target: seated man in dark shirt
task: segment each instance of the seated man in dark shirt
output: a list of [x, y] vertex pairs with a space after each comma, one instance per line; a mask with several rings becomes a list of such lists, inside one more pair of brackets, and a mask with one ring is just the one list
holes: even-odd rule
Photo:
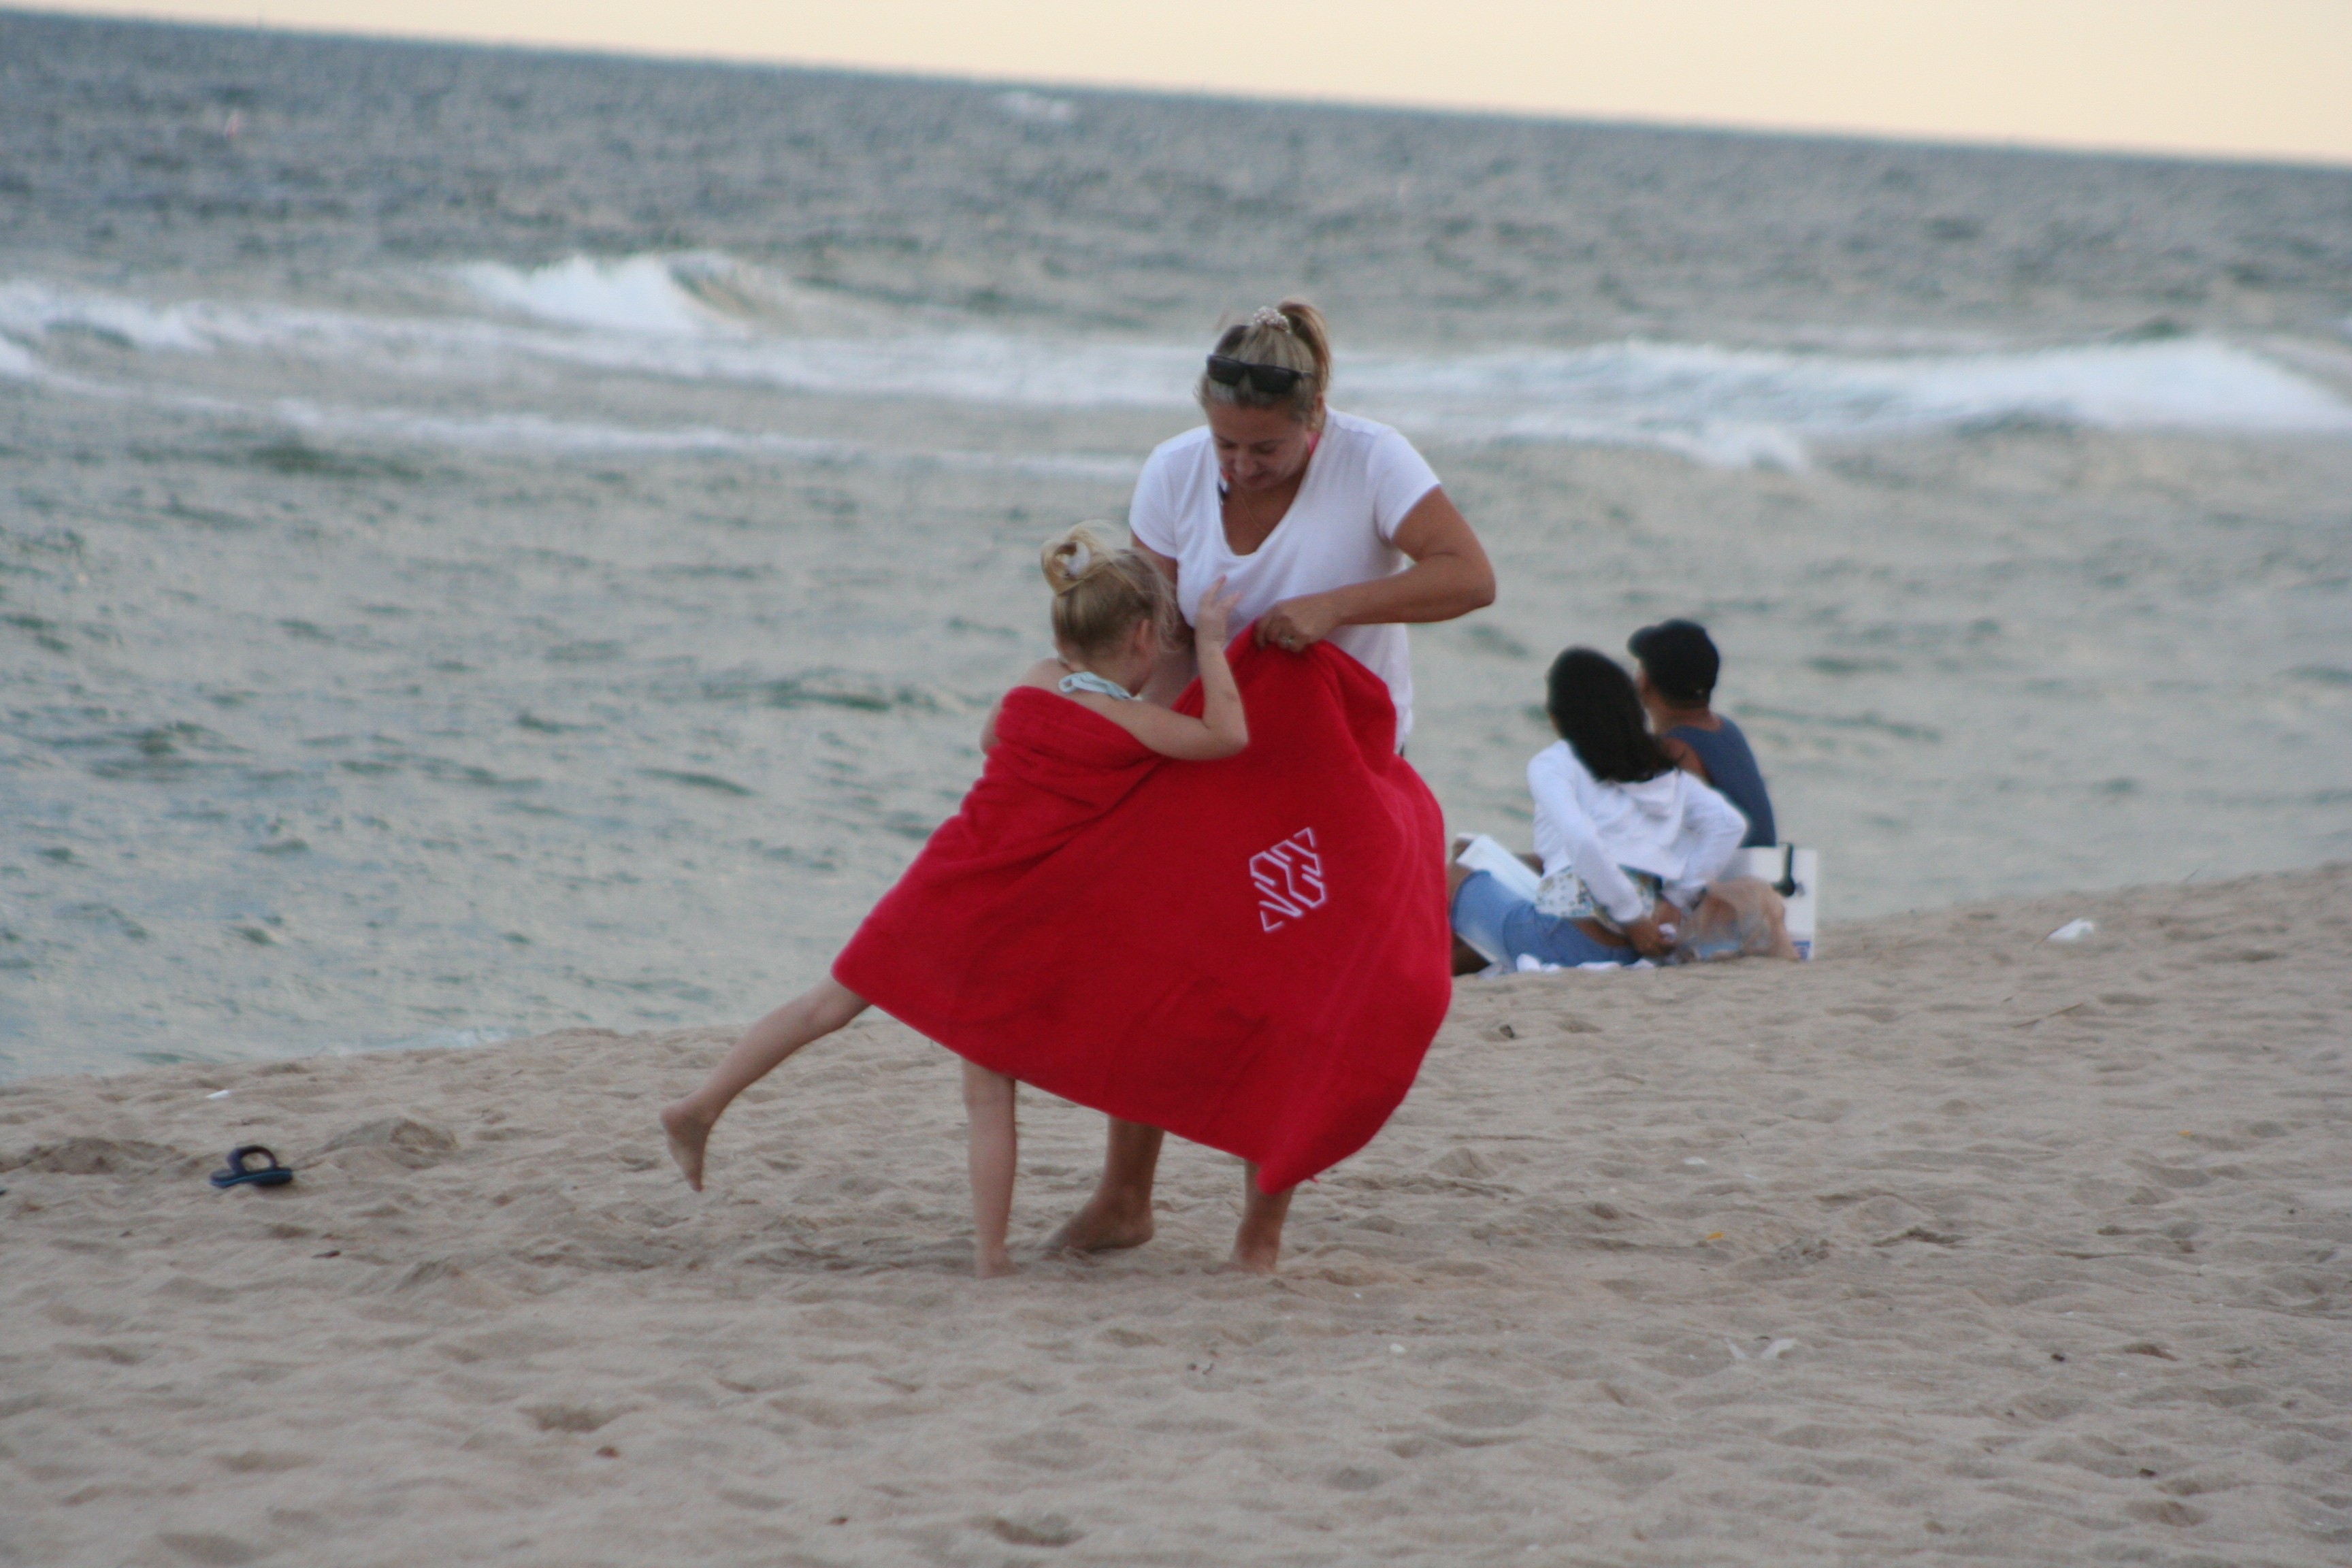
[[1640, 665], [1636, 686], [1655, 731], [1677, 762], [1730, 800], [1750, 825], [1741, 847], [1770, 847], [1778, 842], [1776, 825], [1766, 785], [1744, 735], [1732, 721], [1711, 711], [1711, 698], [1721, 663], [1717, 651], [1704, 626], [1676, 618], [1641, 629], [1629, 641], [1628, 647]]

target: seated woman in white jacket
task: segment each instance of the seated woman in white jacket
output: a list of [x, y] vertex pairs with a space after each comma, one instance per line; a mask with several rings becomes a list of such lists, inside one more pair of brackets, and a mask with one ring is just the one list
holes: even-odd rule
[[1561, 740], [1533, 757], [1527, 771], [1534, 806], [1534, 845], [1545, 873], [1534, 901], [1512, 894], [1489, 874], [1453, 868], [1452, 919], [1455, 931], [1480, 950], [1569, 966], [1595, 962], [1627, 963], [1672, 950], [1675, 928], [1729, 863], [1748, 828], [1745, 817], [1722, 795], [1675, 764], [1647, 727], [1645, 713], [1630, 676], [1603, 654], [1579, 647], [1560, 654], [1549, 673], [1547, 710]]

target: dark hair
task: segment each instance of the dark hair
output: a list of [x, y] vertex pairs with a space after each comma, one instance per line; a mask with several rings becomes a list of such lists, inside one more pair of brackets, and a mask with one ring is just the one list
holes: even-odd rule
[[1690, 620], [1676, 618], [1640, 629], [1629, 640], [1628, 648], [1640, 662], [1653, 687], [1671, 703], [1682, 706], [1705, 706], [1709, 702], [1720, 669], [1720, 657], [1706, 628]]
[[1635, 784], [1671, 772], [1674, 763], [1646, 725], [1646, 716], [1632, 679], [1610, 657], [1580, 646], [1560, 653], [1549, 671], [1547, 709], [1553, 725], [1597, 782]]

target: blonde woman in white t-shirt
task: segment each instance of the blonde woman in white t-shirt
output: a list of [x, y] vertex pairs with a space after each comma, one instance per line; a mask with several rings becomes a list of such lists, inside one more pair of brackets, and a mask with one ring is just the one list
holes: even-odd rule
[[[1129, 519], [1135, 547], [1171, 578], [1188, 625], [1213, 583], [1239, 596], [1232, 624], [1255, 623], [1255, 639], [1297, 652], [1328, 639], [1384, 679], [1396, 703], [1399, 747], [1412, 729], [1412, 683], [1405, 625], [1453, 620], [1492, 603], [1496, 578], [1482, 546], [1427, 463], [1396, 430], [1328, 407], [1332, 365], [1325, 321], [1311, 304], [1290, 299], [1223, 331], [1195, 388], [1207, 425], [1165, 442], [1152, 453], [1138, 482]], [[1098, 1250], [1139, 1245], [1152, 1236], [1151, 1186], [1162, 1134], [1159, 1130], [1113, 1120], [1101, 1185], [1054, 1241], [1064, 1249]], [[1255, 1271], [1272, 1271], [1290, 1194], [1265, 1195], [1245, 1181], [1245, 1210], [1234, 1262]], [[1189, 648], [1165, 661], [1144, 695], [1170, 702], [1192, 678]]]

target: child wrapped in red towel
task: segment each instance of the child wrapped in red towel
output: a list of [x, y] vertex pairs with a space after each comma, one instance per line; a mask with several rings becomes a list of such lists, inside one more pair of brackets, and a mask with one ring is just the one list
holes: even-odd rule
[[1393, 749], [1393, 710], [1384, 683], [1335, 648], [1296, 654], [1248, 646], [1229, 667], [1223, 652], [1228, 604], [1213, 591], [1196, 626], [1202, 679], [1171, 712], [1129, 700], [1175, 623], [1165, 583], [1147, 561], [1075, 530], [1045, 551], [1059, 658], [1034, 668], [991, 716], [984, 775], [836, 960], [832, 979], [753, 1025], [698, 1092], [662, 1113], [675, 1157], [698, 1189], [709, 1131], [731, 1098], [803, 1046], [877, 1005], [965, 1058], [979, 1273], [1003, 1273], [1014, 1151], [1013, 1084], [1018, 1081], [1242, 1155], [1264, 1191], [1282, 1190], [1363, 1146], [1406, 1093], [1449, 999], [1441, 823], [1434, 801]]

